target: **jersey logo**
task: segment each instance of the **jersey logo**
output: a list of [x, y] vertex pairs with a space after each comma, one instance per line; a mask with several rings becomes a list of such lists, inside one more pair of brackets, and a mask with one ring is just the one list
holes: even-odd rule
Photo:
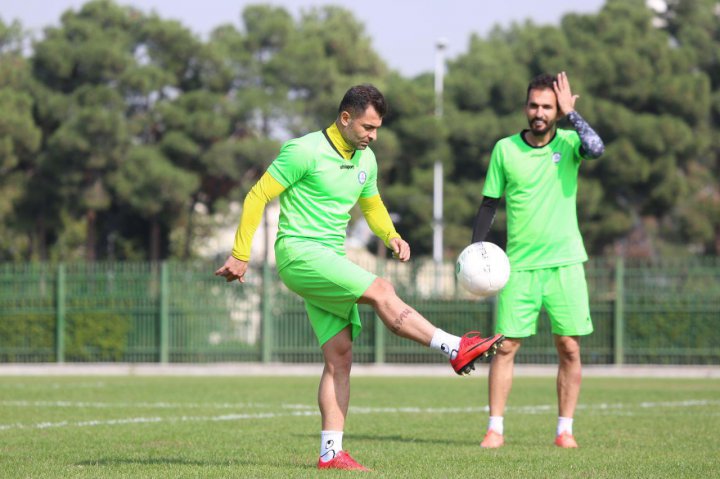
[[367, 173], [364, 171], [360, 171], [358, 175], [358, 178], [359, 184], [363, 185], [366, 182], [367, 178]]
[[340, 167], [340, 169], [354, 169], [355, 166], [352, 164], [341, 164]]
[[561, 160], [562, 156], [560, 152], [554, 152], [552, 156], [552, 160], [554, 164], [558, 164]]

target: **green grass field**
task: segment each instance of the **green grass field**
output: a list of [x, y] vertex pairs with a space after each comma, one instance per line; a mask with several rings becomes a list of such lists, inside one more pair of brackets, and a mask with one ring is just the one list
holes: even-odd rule
[[[374, 471], [373, 477], [406, 478], [707, 478], [720, 476], [720, 380], [585, 378], [575, 424], [579, 450], [560, 450], [552, 445], [556, 418], [554, 379], [517, 377], [505, 421], [507, 446], [498, 450], [482, 450], [479, 446], [487, 422], [485, 378], [481, 375], [469, 378], [353, 378], [351, 408], [344, 440], [345, 449]], [[320, 422], [315, 403], [317, 377], [264, 378], [246, 377], [126, 377], [0, 377], [0, 478], [268, 478], [345, 477], [359, 473], [317, 471], [314, 467], [318, 450]]]

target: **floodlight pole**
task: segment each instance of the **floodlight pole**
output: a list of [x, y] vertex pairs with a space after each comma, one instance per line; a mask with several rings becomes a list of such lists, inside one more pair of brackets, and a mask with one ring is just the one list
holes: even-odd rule
[[[443, 165], [440, 160], [436, 160], [434, 164], [433, 187], [433, 260], [435, 264], [435, 292], [439, 291], [440, 287], [440, 269], [443, 259]], [[445, 50], [447, 46], [447, 40], [443, 38], [439, 38], [436, 43], [435, 68], [435, 115], [438, 119], [442, 119], [443, 113], [443, 85], [445, 65]]]

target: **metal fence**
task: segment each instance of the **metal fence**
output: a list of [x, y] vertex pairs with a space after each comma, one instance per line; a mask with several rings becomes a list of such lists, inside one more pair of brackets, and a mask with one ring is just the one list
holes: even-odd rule
[[[300, 299], [284, 287], [272, 267], [252, 266], [245, 284], [227, 284], [212, 274], [217, 264], [206, 262], [122, 263], [35, 264], [0, 264], [0, 362], [320, 362], [321, 355]], [[655, 262], [626, 261], [612, 258], [596, 258], [585, 264], [595, 333], [582, 339], [583, 361], [587, 364], [720, 364], [720, 259], [707, 257]], [[459, 289], [454, 278], [454, 264], [446, 263], [437, 268], [430, 260], [402, 264], [381, 259], [364, 262], [363, 266], [392, 281], [401, 297], [441, 329], [457, 334], [472, 330], [492, 332], [496, 302], [471, 298]], [[363, 363], [432, 363], [444, 361], [441, 355], [390, 333], [369, 307], [361, 306], [363, 330], [354, 347], [354, 359]], [[517, 361], [524, 363], [555, 363], [556, 356], [547, 316], [542, 312], [537, 336], [525, 340]]]

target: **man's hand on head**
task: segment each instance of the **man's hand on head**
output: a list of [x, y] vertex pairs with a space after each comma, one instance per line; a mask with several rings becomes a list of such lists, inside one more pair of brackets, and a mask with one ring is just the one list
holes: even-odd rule
[[575, 104], [580, 95], [573, 95], [569, 83], [566, 72], [562, 72], [558, 74], [553, 86], [557, 99], [559, 109], [559, 113], [563, 116], [567, 115], [575, 109]]

